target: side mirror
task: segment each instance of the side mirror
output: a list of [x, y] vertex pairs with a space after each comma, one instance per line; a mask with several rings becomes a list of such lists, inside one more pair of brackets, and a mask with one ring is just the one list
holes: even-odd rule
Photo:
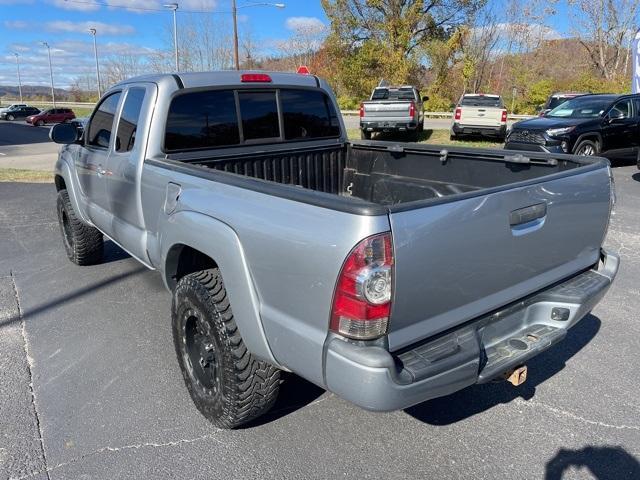
[[50, 129], [49, 136], [52, 141], [59, 144], [71, 144], [76, 143], [80, 140], [82, 132], [72, 123], [61, 123], [55, 125]]
[[425, 102], [427, 102], [429, 100], [429, 96], [426, 96], [426, 95], [422, 97], [422, 101]]

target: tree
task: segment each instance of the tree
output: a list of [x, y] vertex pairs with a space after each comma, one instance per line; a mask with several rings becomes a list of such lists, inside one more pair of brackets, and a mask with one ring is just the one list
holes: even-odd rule
[[468, 21], [471, 14], [484, 4], [484, 0], [322, 0], [322, 5], [331, 23], [328, 46], [334, 61], [338, 64], [338, 86], [348, 90], [351, 94], [363, 96], [368, 92], [371, 83], [375, 84], [382, 77], [393, 83], [413, 83], [419, 80], [423, 71], [420, 60], [421, 49], [434, 39], [445, 39], [460, 25]]
[[600, 75], [607, 80], [612, 80], [625, 73], [630, 47], [631, 39], [637, 24], [640, 5], [640, 0], [570, 0], [569, 4], [577, 8], [571, 9], [575, 27], [573, 32], [589, 55], [593, 65]]

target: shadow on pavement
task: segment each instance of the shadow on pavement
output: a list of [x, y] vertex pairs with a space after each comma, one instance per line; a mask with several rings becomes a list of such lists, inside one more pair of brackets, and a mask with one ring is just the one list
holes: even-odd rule
[[555, 457], [546, 464], [545, 480], [561, 480], [564, 473], [573, 468], [581, 470], [585, 468], [589, 470], [595, 480], [601, 480], [640, 479], [640, 464], [638, 460], [619, 446], [607, 446], [599, 447], [589, 446], [579, 450], [559, 450]]
[[510, 402], [518, 397], [528, 400], [534, 396], [536, 387], [563, 369], [567, 360], [572, 357], [591, 341], [600, 329], [601, 320], [591, 313], [571, 329], [563, 341], [537, 356], [528, 362], [528, 377], [526, 382], [519, 387], [514, 387], [506, 382], [482, 384], [472, 386], [448, 396], [431, 400], [406, 409], [405, 412], [417, 419], [432, 425], [447, 425], [452, 424], [487, 410], [497, 405]]
[[632, 175], [632, 179], [638, 182], [640, 182], [640, 172], [639, 172], [637, 173], [636, 173]]
[[251, 428], [266, 424], [285, 416], [309, 404], [325, 393], [325, 390], [292, 373], [282, 372], [280, 377], [284, 380], [281, 385], [279, 394], [275, 404], [269, 412], [255, 420], [240, 428]]
[[107, 239], [104, 243], [104, 254], [103, 263], [109, 263], [119, 261], [124, 259], [131, 258], [130, 255], [112, 241]]
[[[38, 305], [33, 308], [24, 310], [21, 317], [25, 320], [29, 320], [29, 317], [37, 315], [47, 310], [58, 307], [64, 304], [75, 300], [87, 294], [119, 282], [129, 277], [135, 276], [148, 271], [145, 266], [140, 266], [132, 270], [113, 276], [101, 281], [92, 283], [74, 291]], [[0, 327], [16, 322], [21, 320], [20, 316], [14, 316], [0, 322]]]
[[50, 128], [46, 127], [35, 127], [25, 123], [24, 121], [9, 122], [0, 120], [0, 125], [2, 125], [2, 129], [0, 131], [0, 146], [7, 146], [22, 145], [38, 143], [51, 142], [49, 138], [49, 132]]

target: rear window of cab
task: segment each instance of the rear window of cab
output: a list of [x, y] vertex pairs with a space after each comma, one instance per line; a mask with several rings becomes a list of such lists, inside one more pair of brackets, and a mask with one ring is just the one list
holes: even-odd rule
[[282, 88], [278, 89], [207, 90], [185, 93], [174, 97], [170, 105], [165, 129], [164, 152], [174, 152], [252, 144], [312, 140], [326, 138], [334, 138], [340, 136], [340, 126], [335, 108], [327, 95], [319, 90]]

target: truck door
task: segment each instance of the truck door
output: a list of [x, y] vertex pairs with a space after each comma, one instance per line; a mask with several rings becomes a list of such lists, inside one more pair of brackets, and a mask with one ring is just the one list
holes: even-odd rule
[[76, 161], [76, 170], [86, 209], [86, 214], [99, 229], [108, 234], [110, 219], [108, 211], [106, 178], [108, 177], [107, 164], [113, 137], [112, 132], [114, 125], [114, 120], [122, 92], [118, 91], [105, 97], [94, 112], [85, 130], [84, 148], [81, 149]]
[[149, 123], [152, 109], [156, 95], [156, 84], [144, 83], [130, 86], [125, 92], [121, 110], [117, 120], [113, 147], [107, 163], [108, 178], [106, 190], [108, 210], [112, 216], [107, 234], [116, 239], [130, 253], [146, 263], [149, 263], [146, 251], [146, 233], [140, 193], [140, 183], [146, 148], [146, 130], [138, 127]]

